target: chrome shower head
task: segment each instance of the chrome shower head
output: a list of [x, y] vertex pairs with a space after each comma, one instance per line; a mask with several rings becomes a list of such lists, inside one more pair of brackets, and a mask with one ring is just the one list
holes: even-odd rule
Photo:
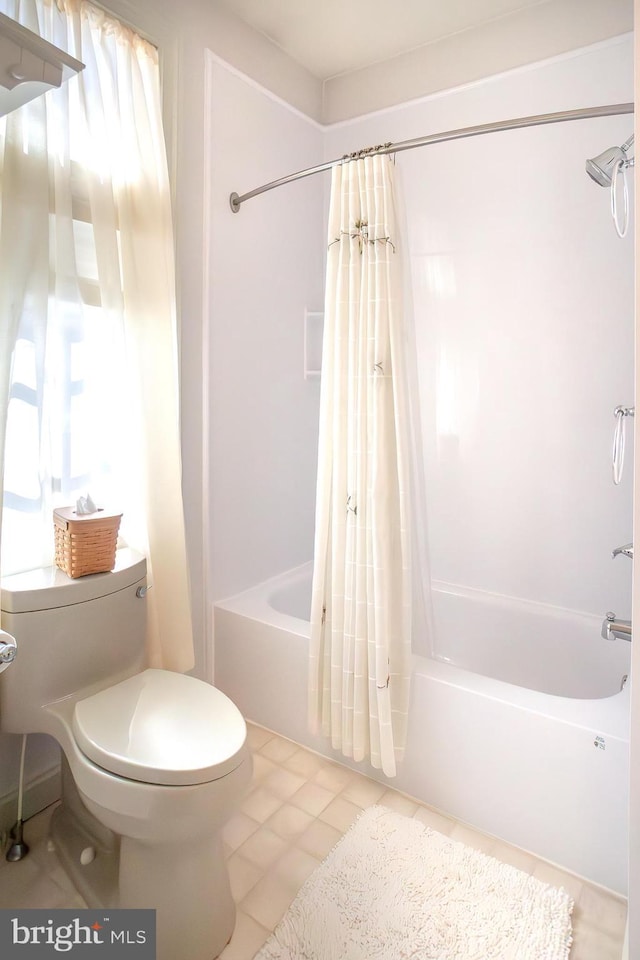
[[585, 166], [586, 171], [595, 182], [602, 186], [611, 186], [613, 171], [618, 162], [624, 162], [625, 156], [620, 147], [612, 147], [604, 151], [599, 155], [594, 158], [587, 159]]
[[610, 147], [594, 158], [588, 159], [585, 164], [586, 171], [595, 182], [602, 186], [611, 186], [614, 169], [621, 163], [625, 165], [629, 165], [633, 162], [627, 157], [627, 152], [634, 142], [634, 135], [632, 135], [619, 147]]

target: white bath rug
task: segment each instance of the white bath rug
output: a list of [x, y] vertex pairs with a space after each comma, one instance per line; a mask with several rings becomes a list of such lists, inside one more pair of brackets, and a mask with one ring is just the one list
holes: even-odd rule
[[571, 942], [571, 914], [573, 903], [568, 894], [434, 831], [417, 821], [377, 805], [365, 811], [303, 886], [276, 929], [255, 960], [567, 960]]

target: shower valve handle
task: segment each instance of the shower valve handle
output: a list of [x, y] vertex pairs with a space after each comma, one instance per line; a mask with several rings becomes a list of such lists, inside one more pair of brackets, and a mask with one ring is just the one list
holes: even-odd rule
[[634, 558], [634, 548], [633, 543], [628, 543], [624, 545], [616, 548], [612, 551], [612, 558], [616, 558], [618, 555], [622, 554], [633, 560]]

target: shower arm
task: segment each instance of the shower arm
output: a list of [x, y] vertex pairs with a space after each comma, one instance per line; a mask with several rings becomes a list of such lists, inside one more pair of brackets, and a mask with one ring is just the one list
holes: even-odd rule
[[627, 153], [634, 143], [634, 134], [632, 133], [628, 139], [623, 143], [622, 143], [620, 148], [624, 156], [624, 161], [621, 162], [622, 169], [626, 169], [635, 166], [635, 156], [627, 157]]

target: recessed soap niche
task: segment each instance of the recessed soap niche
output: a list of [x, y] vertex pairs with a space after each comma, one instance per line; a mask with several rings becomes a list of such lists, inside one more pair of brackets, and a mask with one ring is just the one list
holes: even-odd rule
[[304, 310], [304, 379], [319, 379], [321, 374], [323, 332], [324, 312]]

